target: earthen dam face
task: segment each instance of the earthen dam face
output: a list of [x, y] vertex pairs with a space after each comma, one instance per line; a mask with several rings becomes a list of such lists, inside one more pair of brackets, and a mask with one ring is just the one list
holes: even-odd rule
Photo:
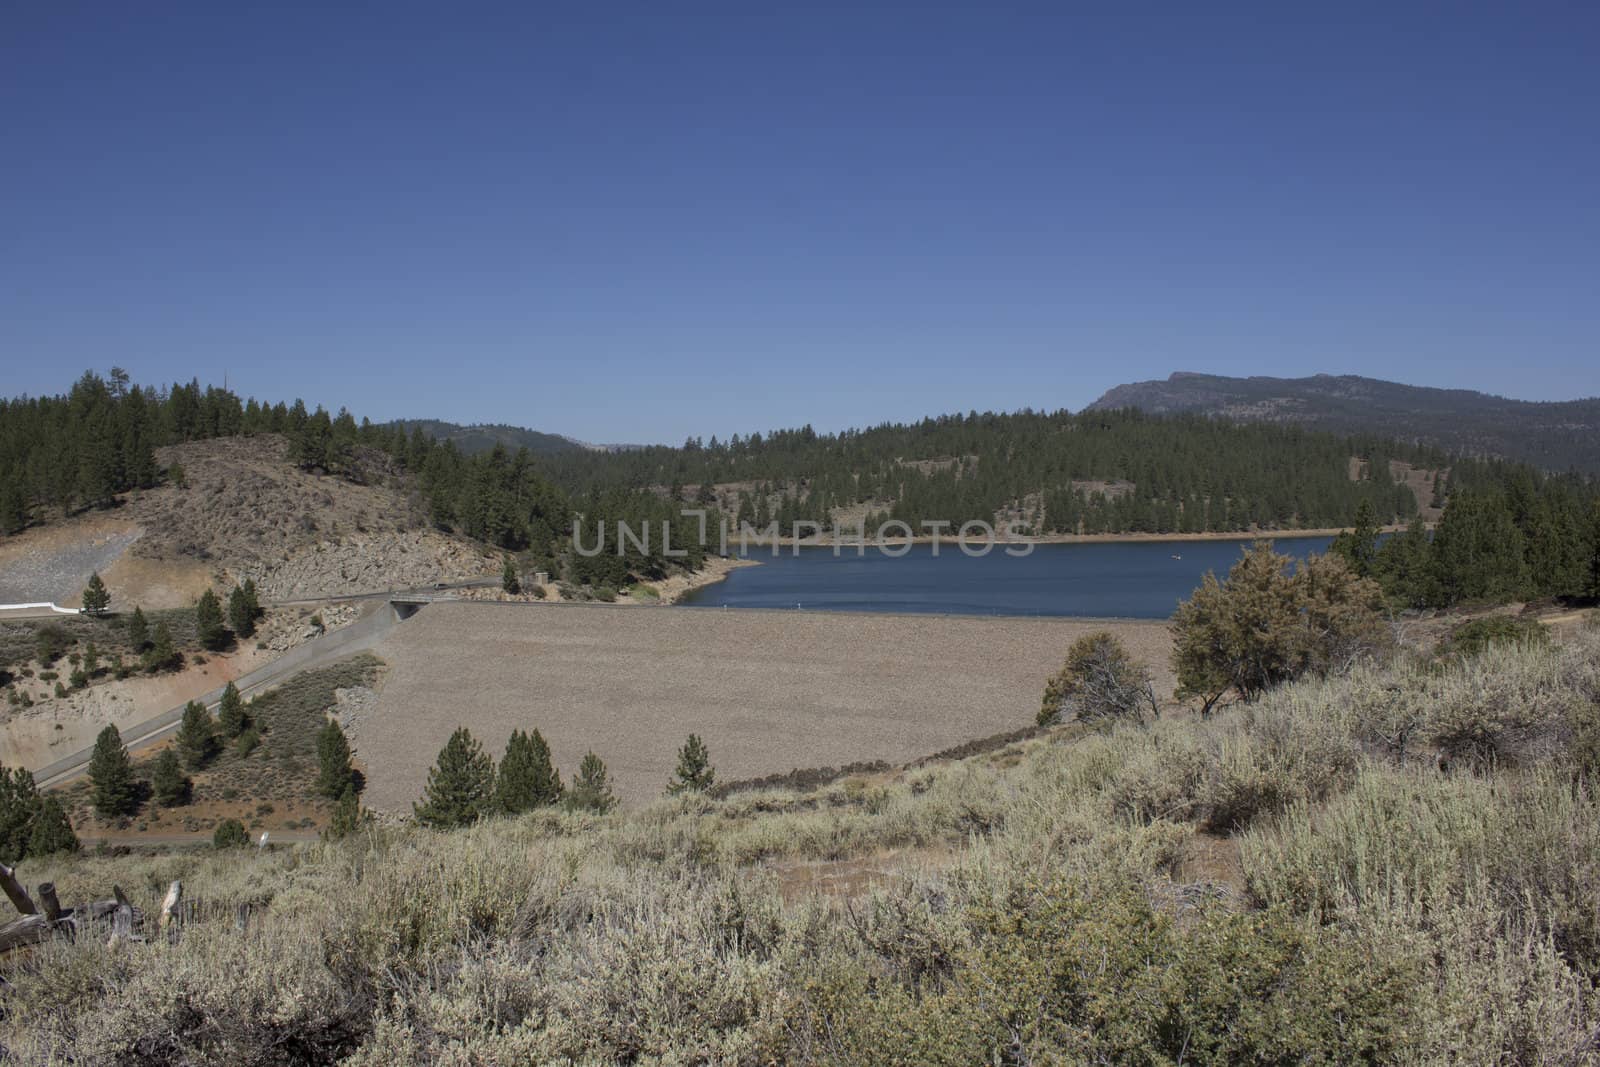
[[594, 750], [606, 763], [620, 799], [633, 804], [660, 796], [676, 763], [676, 751], [690, 732], [703, 737], [722, 782], [879, 759], [897, 764], [1033, 723], [1047, 678], [1059, 668], [1073, 639], [1097, 629], [1114, 629], [1134, 655], [1155, 667], [1158, 694], [1172, 692], [1165, 623], [1082, 620], [455, 602], [431, 604], [388, 633], [375, 651], [390, 665], [377, 703], [358, 723], [352, 737], [369, 785], [363, 800], [376, 809], [406, 812], [422, 792], [428, 769], [453, 730], [464, 725], [498, 759], [512, 729], [540, 729], [567, 782], [585, 751]]

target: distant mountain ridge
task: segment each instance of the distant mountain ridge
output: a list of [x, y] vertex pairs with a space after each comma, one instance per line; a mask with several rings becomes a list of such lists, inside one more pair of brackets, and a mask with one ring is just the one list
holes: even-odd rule
[[1169, 378], [1119, 385], [1104, 394], [1086, 410], [1139, 409], [1152, 414], [1201, 413], [1235, 420], [1302, 424], [1317, 429], [1349, 434], [1364, 433], [1439, 447], [1455, 453], [1520, 460], [1551, 471], [1579, 470], [1600, 475], [1600, 397], [1557, 402], [1534, 402], [1514, 400], [1470, 390], [1423, 387], [1351, 375], [1315, 375], [1307, 378], [1235, 377], [1176, 371]]
[[484, 424], [464, 425], [433, 419], [402, 419], [392, 423], [409, 434], [419, 426], [425, 434], [441, 441], [452, 441], [463, 454], [472, 455], [489, 451], [498, 443], [514, 452], [524, 447], [536, 455], [550, 455], [577, 450], [604, 450], [564, 436], [502, 424]]

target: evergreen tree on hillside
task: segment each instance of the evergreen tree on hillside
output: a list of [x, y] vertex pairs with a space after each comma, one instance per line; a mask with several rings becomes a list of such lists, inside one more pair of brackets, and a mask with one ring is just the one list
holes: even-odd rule
[[150, 642], [149, 630], [146, 618], [140, 607], [135, 606], [134, 611], [128, 619], [126, 626], [129, 641], [136, 655], [142, 653]]
[[151, 784], [154, 797], [159, 804], [165, 807], [172, 807], [186, 802], [191, 792], [192, 784], [189, 778], [184, 775], [176, 750], [170, 747], [163, 749], [157, 759], [152, 774]]
[[153, 673], [172, 668], [177, 664], [178, 656], [171, 633], [166, 623], [163, 619], [156, 624], [149, 646], [142, 659], [143, 666], [146, 671]]
[[136, 794], [131, 761], [115, 725], [108, 725], [98, 735], [88, 767], [92, 801], [97, 815], [104, 819], [115, 818], [131, 812], [135, 804]]
[[236, 585], [229, 595], [227, 608], [228, 624], [235, 634], [242, 640], [254, 634], [258, 609], [253, 602], [253, 597], [241, 586]]
[[29, 857], [45, 857], [64, 852], [77, 852], [81, 845], [59, 800], [52, 796], [44, 799], [31, 831], [27, 851]]
[[33, 826], [41, 811], [41, 802], [32, 774], [23, 768], [9, 769], [0, 764], [0, 863], [12, 865], [27, 855]]
[[430, 770], [422, 801], [413, 805], [416, 818], [424, 825], [440, 829], [451, 829], [470, 825], [493, 811], [494, 763], [464, 726], [453, 733]]
[[8, 536], [18, 533], [25, 527], [27, 518], [23, 493], [14, 476], [0, 472], [0, 536]]
[[1584, 592], [1588, 597], [1600, 599], [1600, 498], [1591, 505], [1588, 520], [1587, 553], [1587, 574]]
[[330, 719], [317, 734], [317, 745], [319, 768], [317, 792], [330, 799], [337, 799], [354, 785], [354, 771], [352, 765], [352, 755], [348, 740], [337, 720]]
[[202, 647], [211, 651], [219, 651], [228, 646], [229, 633], [224, 623], [223, 614], [219, 600], [212, 590], [207, 589], [198, 600], [195, 610], [195, 618], [197, 638]]
[[505, 814], [513, 815], [556, 803], [561, 798], [563, 790], [559, 773], [554, 766], [548, 745], [536, 728], [530, 735], [518, 729], [511, 734], [497, 773], [495, 796], [497, 810]]
[[230, 739], [238, 737], [247, 725], [249, 721], [241, 694], [234, 682], [229, 680], [220, 699], [218, 711], [218, 725], [223, 735]]
[[1435, 532], [1431, 556], [1434, 568], [1434, 579], [1443, 607], [1470, 601], [1501, 602], [1523, 596], [1529, 585], [1524, 536], [1515, 523], [1505, 497], [1500, 493], [1463, 492], [1453, 495]]
[[516, 567], [512, 557], [506, 556], [502, 571], [502, 588], [504, 592], [515, 595], [521, 593], [521, 586]]
[[104, 615], [110, 604], [110, 595], [98, 573], [93, 572], [82, 595], [82, 606], [84, 613], [94, 616]]
[[1431, 557], [1432, 545], [1422, 519], [1417, 516], [1404, 531], [1389, 538], [1381, 546], [1374, 560], [1374, 576], [1380, 583], [1392, 603], [1399, 608], [1423, 608], [1437, 602], [1438, 596], [1435, 586], [1435, 571]]
[[1372, 574], [1377, 553], [1379, 536], [1374, 508], [1369, 500], [1363, 499], [1357, 507], [1354, 529], [1340, 533], [1330, 545], [1330, 551], [1341, 556], [1358, 576], [1367, 577]]
[[357, 794], [353, 786], [347, 786], [334, 809], [323, 835], [326, 840], [339, 840], [359, 831], [370, 820], [370, 816], [361, 808]]
[[176, 740], [176, 744], [186, 766], [192, 770], [201, 768], [215, 753], [218, 745], [211, 716], [203, 704], [191, 700], [185, 706]]
[[566, 792], [565, 803], [572, 810], [594, 812], [602, 815], [612, 810], [617, 802], [610, 785], [609, 775], [603, 762], [592, 750], [584, 756], [570, 788]]
[[668, 795], [677, 795], [687, 792], [708, 792], [715, 785], [715, 772], [710, 762], [708, 749], [697, 734], [690, 734], [685, 743], [679, 750], [677, 767], [666, 791]]

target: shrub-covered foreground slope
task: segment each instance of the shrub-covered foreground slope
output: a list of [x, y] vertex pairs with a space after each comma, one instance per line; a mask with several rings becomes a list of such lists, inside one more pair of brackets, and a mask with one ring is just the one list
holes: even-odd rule
[[[21, 1062], [467, 1064], [536, 1063], [1594, 1063], [1600, 1016], [1600, 800], [1589, 784], [1600, 761], [1600, 636], [1591, 631], [1555, 647], [1498, 646], [1454, 665], [1401, 664], [1283, 688], [1219, 715], [1081, 735], [1073, 729], [1001, 754], [910, 770], [886, 782], [848, 781], [817, 794], [746, 793], [719, 800], [690, 795], [609, 819], [546, 813], [443, 835], [407, 828], [259, 855], [195, 852], [156, 857], [74, 858], [22, 873], [55, 880], [64, 900], [103, 895], [113, 880], [149, 909], [173, 877], [208, 903], [176, 944], [52, 944], [10, 969], [0, 993], [0, 1040]], [[796, 893], [781, 875], [792, 859], [847, 860], [897, 848], [932, 860], [852, 899]], [[256, 908], [245, 933], [232, 920], [239, 902]]]

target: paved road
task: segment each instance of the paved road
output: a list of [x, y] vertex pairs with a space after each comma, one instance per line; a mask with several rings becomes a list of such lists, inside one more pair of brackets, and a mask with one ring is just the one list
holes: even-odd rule
[[336, 602], [354, 602], [379, 600], [426, 601], [429, 597], [455, 590], [475, 588], [498, 588], [501, 584], [501, 577], [487, 577], [439, 583], [433, 585], [406, 589], [391, 589], [349, 594], [271, 601], [263, 605], [269, 607], [293, 607], [314, 606]]
[[[323, 666], [375, 646], [381, 637], [399, 620], [397, 612], [386, 600], [367, 611], [356, 622], [301, 645], [234, 681], [243, 696], [255, 696], [303, 671]], [[122, 731], [124, 743], [130, 751], [147, 746], [177, 731], [185, 708], [181, 705]], [[41, 788], [62, 784], [84, 773], [93, 750], [92, 746], [77, 751], [34, 772], [36, 782]], [[215, 709], [226, 687], [219, 687], [198, 698], [209, 709]]]

